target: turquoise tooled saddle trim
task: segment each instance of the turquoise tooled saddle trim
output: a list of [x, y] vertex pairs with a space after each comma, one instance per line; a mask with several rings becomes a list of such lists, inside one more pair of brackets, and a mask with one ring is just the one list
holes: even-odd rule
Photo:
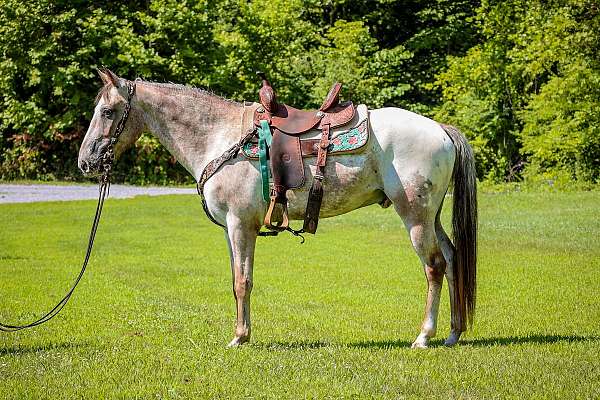
[[[330, 143], [328, 150], [328, 154], [343, 153], [349, 153], [357, 151], [367, 143], [368, 139], [368, 119], [365, 119], [355, 127], [347, 131], [338, 132], [333, 134]], [[245, 144], [242, 148], [242, 152], [245, 157], [252, 159], [258, 159], [260, 151], [259, 144], [250, 142]]]

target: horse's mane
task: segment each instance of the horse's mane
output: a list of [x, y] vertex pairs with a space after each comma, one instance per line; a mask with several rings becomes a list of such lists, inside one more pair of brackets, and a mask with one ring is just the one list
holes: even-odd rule
[[[168, 92], [177, 92], [199, 98], [212, 97], [233, 104], [239, 105], [239, 102], [221, 96], [209, 90], [194, 87], [182, 84], [170, 83], [172, 82], [164, 83], [148, 81], [136, 77], [134, 83], [138, 84], [139, 83], [150, 86], [155, 87]], [[96, 105], [101, 98], [107, 99], [108, 93], [113, 86], [111, 83], [107, 83], [99, 91], [95, 99]]]

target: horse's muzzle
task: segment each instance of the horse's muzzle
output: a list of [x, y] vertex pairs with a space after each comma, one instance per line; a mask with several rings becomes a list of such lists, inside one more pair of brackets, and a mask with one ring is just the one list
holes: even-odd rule
[[103, 168], [103, 160], [109, 147], [109, 141], [103, 140], [98, 142], [94, 142], [93, 146], [82, 147], [79, 154], [78, 161], [78, 167], [86, 177], [95, 177], [101, 175]]
[[84, 176], [89, 177], [95, 177], [101, 175], [100, 167], [101, 163], [100, 162], [101, 158], [95, 161], [82, 160], [82, 159], [78, 160], [78, 166]]

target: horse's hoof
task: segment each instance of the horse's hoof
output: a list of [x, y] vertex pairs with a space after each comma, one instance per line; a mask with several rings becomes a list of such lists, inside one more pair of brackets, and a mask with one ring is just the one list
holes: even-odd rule
[[422, 333], [417, 336], [417, 337], [413, 343], [412, 342], [411, 348], [415, 349], [418, 348], [427, 348], [428, 346], [429, 339], [435, 335], [435, 333], [430, 333], [430, 336], [426, 333]]
[[428, 348], [428, 345], [426, 340], [422, 340], [418, 339], [414, 341], [411, 346], [412, 349], [423, 349]]
[[229, 348], [237, 347], [242, 345], [247, 342], [248, 342], [249, 338], [247, 337], [236, 337], [226, 346]]
[[448, 338], [445, 340], [444, 345], [450, 347], [454, 346], [459, 340], [461, 333], [451, 332]]

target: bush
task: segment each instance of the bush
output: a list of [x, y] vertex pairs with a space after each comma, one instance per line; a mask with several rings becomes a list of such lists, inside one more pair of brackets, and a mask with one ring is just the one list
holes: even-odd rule
[[[94, 69], [106, 65], [123, 77], [184, 83], [207, 88], [235, 100], [255, 100], [259, 84], [254, 71], [264, 70], [277, 89], [280, 100], [301, 107], [318, 107], [334, 80], [344, 81], [342, 96], [372, 107], [397, 106], [436, 117], [441, 122], [455, 124], [466, 133], [474, 147], [479, 178], [493, 182], [572, 180], [596, 184], [600, 179], [600, 36], [600, 12], [595, 0], [508, 0], [503, 2], [460, 0], [359, 0], [351, 2], [344, 0], [259, 0], [251, 2], [228, 0], [149, 0], [100, 2], [32, 0], [28, 2], [5, 0], [0, 5], [0, 146], [0, 179], [83, 179], [76, 166], [77, 151], [93, 112], [93, 100], [101, 84]], [[190, 182], [190, 177], [154, 139], [145, 135], [115, 168], [115, 179], [132, 183]]]
[[542, 180], [559, 182], [567, 179], [598, 184], [600, 177], [600, 61], [597, 50], [600, 46], [600, 18], [598, 6], [591, 0], [541, 1], [512, 0], [504, 2], [483, 2], [476, 15], [485, 41], [469, 50], [466, 56], [451, 58], [448, 70], [439, 75], [438, 84], [442, 87], [444, 103], [437, 110], [437, 117], [447, 119], [464, 128], [473, 142], [478, 160], [478, 175], [497, 182], [525, 178], [531, 181]]

